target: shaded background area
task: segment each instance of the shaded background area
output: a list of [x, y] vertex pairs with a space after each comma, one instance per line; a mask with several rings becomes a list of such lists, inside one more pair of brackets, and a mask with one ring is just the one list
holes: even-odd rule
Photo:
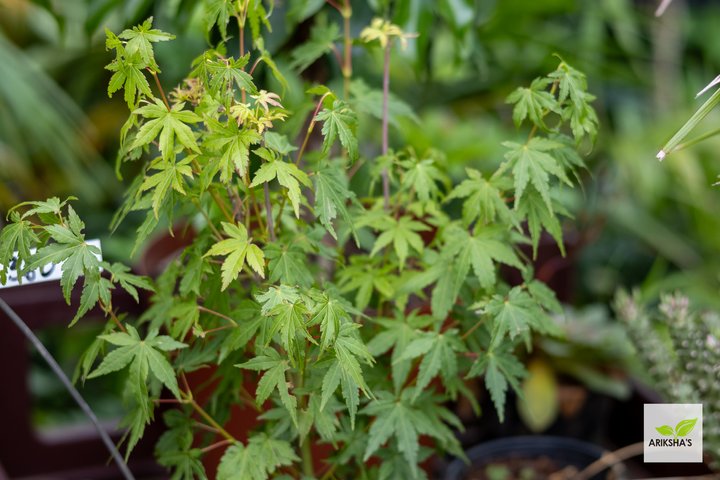
[[[405, 30], [421, 33], [406, 50], [393, 53], [392, 90], [397, 99], [393, 107], [412, 116], [394, 123], [391, 136], [397, 145], [409, 144], [418, 151], [439, 150], [453, 175], [459, 178], [466, 166], [489, 172], [502, 161], [501, 142], [517, 134], [504, 99], [513, 89], [554, 67], [556, 53], [587, 74], [602, 124], [596, 144], [583, 146], [591, 152], [588, 171], [582, 173], [583, 192], [569, 192], [563, 201], [576, 219], [566, 223], [569, 255], [564, 260], [549, 246], [539, 268], [567, 305], [568, 341], [541, 344], [554, 370], [607, 395], [625, 399], [630, 393], [628, 383], [616, 379], [608, 365], [642, 376], [608, 305], [618, 287], [640, 287], [648, 299], [668, 290], [681, 289], [701, 306], [720, 308], [720, 214], [720, 191], [712, 186], [720, 169], [720, 142], [713, 139], [674, 154], [660, 164], [654, 159], [658, 149], [701, 103], [694, 95], [720, 72], [720, 3], [676, 0], [662, 18], [654, 18], [655, 2], [643, 0], [412, 0], [388, 1], [353, 1], [353, 32], [356, 37], [375, 15], [387, 14]], [[106, 227], [121, 200], [124, 185], [113, 172], [119, 131], [128, 111], [121, 97], [107, 98], [109, 56], [104, 47], [104, 28], [117, 31], [154, 15], [157, 28], [177, 34], [176, 41], [159, 44], [156, 53], [165, 90], [173, 90], [195, 57], [218, 37], [205, 35], [201, 2], [186, 0], [0, 0], [0, 227], [9, 207], [23, 200], [75, 195], [90, 238], [102, 238], [105, 258], [138, 263], [129, 257], [139, 219], [131, 217], [111, 236]], [[311, 109], [299, 93], [314, 81], [340, 89], [342, 74], [332, 55], [321, 58], [302, 79], [290, 69], [292, 49], [309, 37], [317, 21], [339, 22], [337, 14], [317, 0], [279, 1], [272, 16], [273, 32], [266, 45], [290, 83], [282, 104], [298, 113]], [[83, 421], [58, 392], [58, 384], [35, 357], [29, 379], [34, 396], [32, 415], [37, 427], [46, 429]], [[79, 352], [94, 334], [91, 325], [71, 333], [47, 330], [42, 337], [71, 374]], [[380, 53], [355, 45], [354, 67], [367, 82], [353, 83], [352, 95], [376, 96], [381, 74]], [[108, 386], [95, 383], [82, 390], [102, 417], [111, 421], [118, 413], [118, 384], [110, 378]], [[707, 131], [717, 125], [720, 113], [713, 113], [700, 127]], [[376, 131], [360, 131], [361, 137], [376, 138]], [[377, 154], [369, 145], [363, 153], [370, 158]], [[297, 134], [303, 125], [289, 125]]]

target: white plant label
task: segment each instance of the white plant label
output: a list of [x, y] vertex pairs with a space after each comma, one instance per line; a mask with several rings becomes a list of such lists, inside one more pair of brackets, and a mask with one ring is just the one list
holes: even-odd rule
[[[28, 285], [57, 280], [60, 280], [62, 274], [61, 269], [63, 261], [60, 264], [50, 263], [31, 271], [25, 273], [20, 280], [18, 278], [17, 271], [18, 253], [15, 252], [11, 261], [9, 270], [7, 274], [7, 279], [5, 284], [0, 283], [0, 289]], [[86, 244], [96, 247], [101, 250], [101, 244], [99, 239], [86, 240]], [[102, 261], [102, 254], [96, 254], [97, 259]], [[31, 254], [35, 253], [36, 249], [30, 249]], [[0, 271], [4, 267], [0, 265]]]

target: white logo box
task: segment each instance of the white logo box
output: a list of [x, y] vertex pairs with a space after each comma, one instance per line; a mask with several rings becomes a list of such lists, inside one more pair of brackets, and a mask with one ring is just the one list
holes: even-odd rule
[[[703, 451], [702, 404], [644, 404], [644, 463], [702, 463]], [[697, 419], [694, 425], [690, 430], [693, 419]]]

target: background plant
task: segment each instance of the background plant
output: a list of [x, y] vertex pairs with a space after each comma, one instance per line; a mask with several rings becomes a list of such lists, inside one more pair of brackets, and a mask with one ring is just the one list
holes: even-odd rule
[[[236, 3], [212, 2], [207, 29], [216, 28], [222, 40], [194, 60], [190, 75], [172, 91], [164, 91], [154, 46], [173, 37], [153, 27], [152, 18], [117, 35], [107, 31], [107, 48], [113, 52], [109, 95], [121, 91], [131, 113], [122, 131], [118, 170], [133, 162], [136, 170], [113, 227], [134, 211], [144, 215], [135, 239], [137, 248], [161, 225], [186, 220], [196, 231], [195, 239], [155, 282], [131, 274], [125, 266], [98, 261], [84, 237], [84, 224], [67, 201], [30, 202], [13, 211], [1, 235], [0, 263], [7, 267], [13, 250], [20, 251], [22, 273], [50, 261], [64, 261], [62, 285], [66, 300], [82, 274], [83, 292], [76, 321], [97, 304], [110, 320], [81, 361], [80, 376], [84, 379], [127, 370], [128, 450], [137, 442], [160, 400], [179, 405], [164, 417], [169, 429], [158, 445], [158, 459], [178, 477], [203, 476], [202, 455], [225, 447], [218, 478], [264, 478], [277, 472], [313, 474], [311, 443], [330, 443], [336, 451], [322, 474], [407, 478], [424, 476], [417, 464], [430, 453], [418, 440], [428, 436], [436, 449], [462, 455], [451, 429], [461, 425], [444, 403], [468, 392], [462, 378], [483, 375], [501, 418], [507, 389], [516, 388], [525, 370], [514, 354], [519, 345], [531, 346], [533, 333], [559, 333], [548, 313], [561, 310], [550, 289], [534, 279], [530, 261], [518, 247], [529, 241], [536, 251], [543, 229], [563, 248], [561, 216], [568, 216], [561, 195], [584, 165], [576, 147], [596, 134], [597, 121], [584, 75], [561, 59], [556, 69], [508, 96], [519, 133], [504, 144], [504, 159], [494, 171], [467, 170], [467, 177], [452, 186], [442, 152], [389, 147], [390, 120], [409, 108], [390, 95], [387, 79], [380, 92], [365, 86], [364, 95], [353, 95], [352, 59], [354, 44], [346, 21], [342, 37], [299, 47], [294, 55], [299, 70], [325, 55], [335, 56], [343, 71], [342, 95], [322, 85], [312, 86], [295, 111], [286, 109], [294, 89], [282, 91], [287, 79], [264, 46], [270, 5], [251, 1]], [[231, 404], [250, 404], [262, 412], [263, 423], [244, 443], [223, 428]], [[153, 291], [152, 305], [139, 321], [129, 321], [112, 307], [112, 289]], [[210, 363], [221, 380], [209, 401], [200, 404], [186, 380], [186, 374]], [[361, 111], [382, 119], [380, 152], [357, 141]], [[399, 26], [377, 20], [362, 35], [367, 41], [378, 39], [388, 59], [393, 37], [405, 38]], [[521, 270], [525, 281], [519, 285], [507, 285], [497, 273], [499, 263]], [[229, 43], [227, 27], [230, 21], [238, 25], [238, 42]], [[332, 5], [343, 20], [351, 16], [350, 4]], [[192, 442], [198, 429], [215, 432], [199, 444]], [[254, 394], [245, 390], [245, 379], [258, 382]], [[385, 61], [382, 78], [389, 79], [390, 62]]]
[[703, 448], [711, 456], [713, 468], [717, 470], [720, 466], [717, 454], [720, 443], [720, 396], [717, 379], [719, 365], [717, 328], [718, 318], [715, 312], [692, 311], [688, 297], [679, 294], [663, 295], [657, 313], [644, 307], [638, 295], [619, 293], [616, 302], [616, 312], [626, 325], [638, 353], [642, 359], [652, 385], [668, 400], [675, 403], [700, 403], [704, 404], [703, 427]]

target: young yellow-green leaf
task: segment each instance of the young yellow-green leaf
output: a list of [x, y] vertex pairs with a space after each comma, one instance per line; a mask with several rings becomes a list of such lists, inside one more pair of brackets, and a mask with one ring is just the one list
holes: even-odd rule
[[503, 145], [510, 150], [504, 155], [508, 162], [500, 169], [511, 168], [515, 181], [515, 208], [519, 208], [523, 199], [523, 193], [530, 182], [541, 195], [548, 209], [552, 212], [552, 204], [550, 196], [550, 175], [553, 175], [567, 184], [572, 185], [566, 174], [558, 162], [551, 154], [554, 150], [564, 147], [560, 143], [539, 137], [534, 137], [524, 145], [512, 142], [504, 142]]
[[135, 301], [139, 303], [139, 298], [137, 288], [141, 288], [154, 293], [154, 288], [150, 279], [147, 277], [135, 275], [130, 273], [130, 268], [120, 263], [109, 264], [103, 261], [102, 267], [112, 275], [110, 281], [114, 283], [120, 283], [121, 287], [132, 296]]
[[255, 129], [239, 128], [235, 122], [230, 122], [226, 125], [214, 120], [209, 120], [208, 124], [211, 133], [207, 136], [206, 145], [211, 149], [221, 154], [218, 159], [217, 168], [220, 172], [220, 181], [228, 185], [232, 180], [234, 171], [242, 178], [245, 178], [248, 173], [249, 157], [249, 149], [251, 145], [259, 143], [261, 138]]
[[544, 229], [555, 239], [560, 250], [563, 256], [565, 254], [562, 227], [556, 214], [562, 214], [566, 216], [570, 216], [564, 207], [555, 202], [553, 204], [554, 209], [549, 209], [537, 191], [531, 187], [525, 191], [525, 199], [517, 210], [518, 217], [527, 221], [528, 228], [533, 246], [533, 256], [536, 257], [542, 229]]
[[485, 308], [485, 312], [493, 318], [492, 328], [493, 344], [501, 343], [507, 334], [512, 340], [520, 336], [527, 337], [531, 329], [540, 333], [550, 334], [557, 333], [557, 328], [552, 320], [536, 300], [520, 287], [515, 287], [505, 296], [497, 294], [492, 297]]
[[244, 90], [251, 94], [257, 94], [257, 89], [252, 80], [252, 78], [244, 69], [248, 62], [249, 53], [235, 60], [231, 57], [226, 59], [222, 58], [212, 59], [208, 59], [205, 68], [210, 77], [210, 89], [214, 92], [224, 93], [235, 84], [239, 89]]
[[115, 34], [106, 29], [107, 42], [108, 48], [114, 48], [116, 51], [116, 58], [109, 64], [105, 68], [110, 71], [114, 72], [110, 79], [107, 92], [110, 97], [117, 91], [124, 88], [124, 98], [130, 109], [136, 108], [140, 101], [143, 95], [148, 98], [154, 98], [148, 82], [142, 71], [149, 66], [141, 57], [139, 51], [131, 55], [126, 52], [121, 42]]
[[337, 138], [339, 138], [342, 145], [347, 149], [350, 160], [355, 160], [358, 156], [358, 143], [356, 135], [357, 123], [357, 116], [347, 103], [340, 100], [335, 100], [330, 108], [325, 108], [316, 115], [315, 120], [323, 122], [322, 133], [324, 137], [323, 146], [323, 153], [327, 154]]
[[411, 219], [410, 217], [404, 216], [395, 219], [389, 216], [381, 229], [383, 231], [376, 240], [370, 255], [373, 256], [382, 249], [392, 243], [395, 253], [397, 254], [401, 269], [403, 268], [408, 255], [409, 246], [419, 253], [422, 253], [424, 246], [422, 238], [417, 232], [428, 231], [429, 227], [422, 223]]
[[227, 25], [231, 17], [236, 13], [237, 3], [235, 0], [209, 0], [205, 2], [205, 23], [208, 34], [216, 24], [224, 41], [227, 37]]
[[139, 54], [142, 61], [148, 66], [154, 70], [158, 70], [154, 57], [152, 43], [171, 40], [175, 38], [175, 36], [157, 29], [152, 28], [153, 17], [150, 17], [140, 25], [126, 30], [119, 34], [119, 38], [127, 40], [125, 49], [128, 55]]
[[163, 204], [171, 188], [181, 194], [185, 196], [184, 183], [183, 177], [194, 178], [190, 164], [193, 158], [189, 157], [177, 162], [174, 159], [166, 160], [159, 158], [151, 163], [150, 168], [159, 172], [145, 177], [141, 186], [141, 191], [153, 190], [152, 199], [152, 205], [155, 218], [158, 218], [160, 208]]
[[223, 240], [213, 245], [210, 249], [204, 256], [227, 256], [221, 267], [222, 275], [222, 292], [230, 285], [230, 283], [238, 277], [245, 263], [246, 263], [260, 276], [264, 278], [265, 261], [263, 252], [249, 239], [244, 225], [240, 224], [234, 225], [223, 221], [222, 226], [225, 233], [229, 238]]
[[176, 139], [186, 148], [200, 154], [192, 129], [187, 125], [201, 121], [201, 117], [189, 110], [183, 110], [185, 102], [175, 104], [169, 111], [161, 100], [155, 98], [155, 102], [136, 109], [133, 113], [146, 119], [138, 131], [134, 141], [130, 147], [131, 150], [149, 144], [159, 135], [158, 147], [164, 159], [168, 161], [174, 156]]
[[285, 187], [297, 218], [300, 216], [300, 203], [301, 195], [300, 182], [307, 187], [312, 187], [312, 183], [306, 173], [300, 170], [295, 164], [276, 159], [273, 160], [263, 163], [256, 173], [250, 187], [254, 187], [262, 184], [267, 183], [276, 178], [281, 186]]

